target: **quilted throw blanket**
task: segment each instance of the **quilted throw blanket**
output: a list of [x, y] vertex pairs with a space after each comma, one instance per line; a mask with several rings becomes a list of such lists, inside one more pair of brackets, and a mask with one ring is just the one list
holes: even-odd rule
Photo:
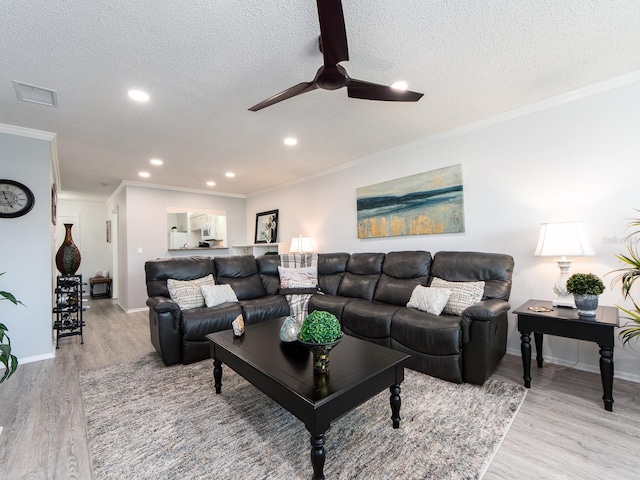
[[291, 253], [289, 254], [281, 254], [279, 272], [280, 276], [281, 288], [286, 291], [293, 291], [298, 290], [305, 293], [286, 293], [285, 297], [290, 307], [290, 315], [295, 318], [298, 323], [302, 324], [308, 313], [308, 306], [310, 298], [314, 294], [309, 292], [317, 289], [317, 265], [318, 257], [317, 253]]

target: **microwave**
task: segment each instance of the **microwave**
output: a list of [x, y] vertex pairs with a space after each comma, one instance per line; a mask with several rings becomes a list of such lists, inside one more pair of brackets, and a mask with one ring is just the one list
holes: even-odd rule
[[202, 239], [213, 239], [215, 234], [215, 232], [213, 228], [211, 227], [204, 227], [206, 228], [202, 228]]

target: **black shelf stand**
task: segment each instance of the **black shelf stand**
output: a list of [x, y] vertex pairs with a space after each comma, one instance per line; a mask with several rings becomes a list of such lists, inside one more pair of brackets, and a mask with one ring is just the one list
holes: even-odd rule
[[57, 277], [57, 282], [55, 291], [56, 299], [56, 304], [53, 310], [55, 317], [53, 328], [56, 332], [56, 349], [59, 349], [59, 338], [78, 335], [81, 337], [81, 344], [84, 344], [83, 335], [83, 328], [85, 324], [83, 318], [83, 311], [87, 308], [83, 306], [82, 293], [83, 295], [83, 286], [82, 275], [62, 275]]

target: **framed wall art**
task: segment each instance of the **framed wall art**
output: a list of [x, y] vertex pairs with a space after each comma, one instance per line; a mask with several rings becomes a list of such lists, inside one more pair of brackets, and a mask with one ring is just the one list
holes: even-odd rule
[[463, 194], [462, 173], [461, 165], [455, 165], [356, 189], [357, 203], [357, 221], [358, 239], [398, 236], [460, 233], [465, 231]]
[[256, 214], [255, 243], [273, 243], [277, 242], [278, 214], [278, 209], [274, 210], [268, 211]]
[[51, 220], [53, 225], [56, 225], [57, 219], [57, 187], [55, 183], [53, 183], [51, 187]]

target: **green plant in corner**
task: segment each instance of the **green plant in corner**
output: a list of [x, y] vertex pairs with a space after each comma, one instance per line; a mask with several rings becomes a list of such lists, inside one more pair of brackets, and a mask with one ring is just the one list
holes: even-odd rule
[[640, 276], [640, 253], [638, 250], [640, 239], [634, 237], [640, 234], [640, 219], [633, 219], [628, 223], [627, 228], [636, 228], [624, 239], [628, 241], [627, 246], [627, 254], [618, 254], [616, 256], [625, 266], [610, 273], [618, 272], [612, 283], [620, 282], [623, 298], [630, 301], [634, 308], [625, 308], [618, 306], [618, 308], [628, 316], [622, 318], [627, 318], [630, 322], [622, 326], [619, 335], [621, 337], [623, 345], [627, 344], [630, 340], [640, 336], [640, 308], [632, 297], [631, 292], [634, 283]]
[[592, 273], [575, 273], [568, 278], [566, 285], [567, 291], [575, 295], [600, 295], [604, 291], [605, 287], [601, 279]]
[[[10, 339], [6, 333], [8, 330], [4, 324], [0, 323], [0, 362], [5, 368], [4, 374], [0, 378], [0, 383], [4, 382], [7, 379], [14, 373], [17, 368], [18, 364], [17, 358], [11, 354], [11, 346]], [[13, 294], [5, 291], [0, 291], [0, 300], [7, 300], [16, 305], [19, 304], [24, 305], [21, 301], [17, 300]], [[0, 275], [2, 275], [6, 272], [2, 272]]]
[[311, 343], [330, 343], [339, 339], [342, 335], [340, 324], [336, 316], [326, 311], [314, 311], [306, 317], [301, 328], [299, 336], [300, 340]]

